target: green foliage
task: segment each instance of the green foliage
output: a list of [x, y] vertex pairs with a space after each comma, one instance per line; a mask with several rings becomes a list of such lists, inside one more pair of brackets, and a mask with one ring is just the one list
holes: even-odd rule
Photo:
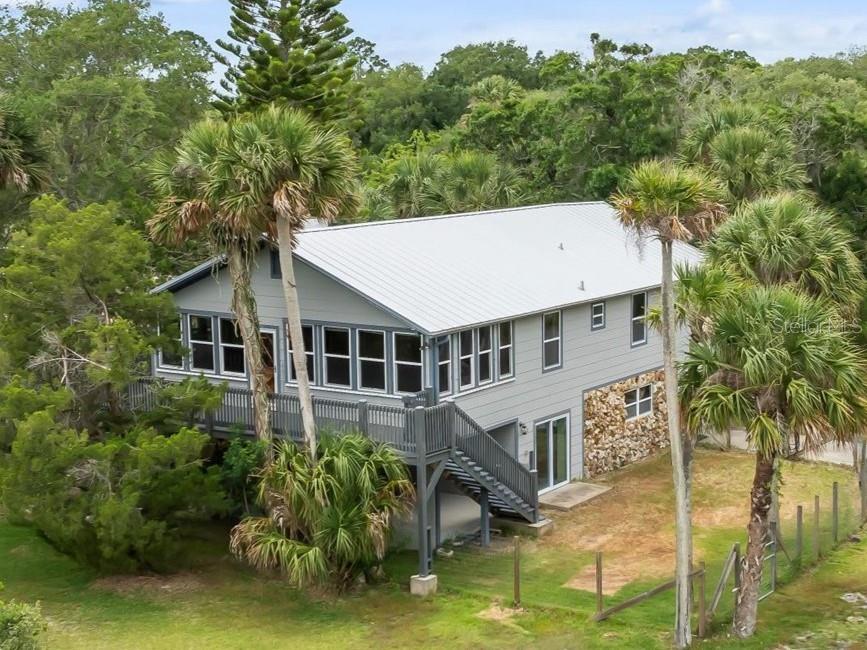
[[187, 378], [179, 382], [155, 383], [151, 385], [154, 391], [154, 408], [136, 415], [138, 424], [144, 427], [152, 427], [166, 434], [178, 431], [182, 427], [193, 427], [197, 416], [202, 413], [212, 413], [222, 405], [227, 383], [215, 384], [202, 376]]
[[[43, 646], [39, 638], [47, 629], [47, 623], [42, 615], [39, 603], [31, 605], [13, 600], [7, 601], [0, 600], [0, 650], [37, 650]], [[4, 587], [0, 582], [0, 594]]]
[[179, 524], [183, 521], [207, 518], [225, 510], [225, 500], [220, 485], [219, 470], [215, 467], [203, 469], [201, 455], [208, 436], [195, 430], [184, 428], [174, 435], [164, 436], [151, 429], [136, 426], [121, 436], [113, 436], [101, 441], [90, 441], [86, 435], [59, 425], [50, 412], [40, 411], [19, 423], [17, 435], [3, 474], [3, 500], [10, 518], [33, 525], [60, 550], [103, 571], [131, 571], [145, 568], [158, 569], [167, 567], [176, 549]]
[[247, 517], [232, 530], [231, 544], [233, 553], [261, 570], [279, 570], [294, 584], [303, 586], [329, 582], [341, 591], [350, 587], [363, 572], [366, 576], [380, 564], [386, 553], [393, 517], [411, 510], [415, 493], [404, 462], [389, 446], [375, 443], [361, 435], [325, 436], [320, 441], [318, 461], [312, 461], [305, 451], [289, 443], [280, 444], [273, 464], [263, 470], [258, 495], [259, 505], [270, 514], [266, 517]]
[[224, 90], [215, 106], [223, 112], [246, 111], [275, 102], [306, 111], [316, 118], [327, 121], [348, 117], [354, 106], [357, 88], [352, 79], [357, 60], [348, 54], [347, 37], [351, 34], [346, 17], [334, 8], [340, 0], [289, 0], [285, 2], [270, 0], [232, 0], [232, 15], [228, 41], [218, 40], [217, 44], [227, 55], [218, 55], [218, 61], [228, 67], [221, 85]]
[[0, 386], [0, 452], [8, 451], [14, 439], [16, 423], [21, 420], [38, 411], [48, 410], [56, 414], [66, 408], [71, 400], [71, 394], [65, 389], [58, 389], [48, 386], [41, 386], [31, 387], [19, 376], [15, 376], [7, 383]]
[[487, 77], [498, 75], [513, 80], [526, 89], [538, 87], [538, 63], [541, 59], [541, 53], [537, 54], [535, 59], [531, 59], [525, 46], [518, 45], [514, 40], [496, 42], [489, 42], [456, 47], [443, 54], [431, 74], [431, 81], [441, 84], [446, 87], [460, 87], [467, 88]]
[[223, 455], [221, 466], [221, 478], [224, 488], [236, 511], [250, 514], [250, 505], [254, 498], [255, 487], [253, 479], [264, 463], [265, 457], [265, 450], [263, 441], [246, 438], [239, 435], [232, 438]]

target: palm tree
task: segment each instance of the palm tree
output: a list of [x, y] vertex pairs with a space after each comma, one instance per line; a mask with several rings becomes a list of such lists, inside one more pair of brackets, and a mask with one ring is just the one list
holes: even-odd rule
[[231, 124], [216, 120], [206, 120], [192, 127], [185, 133], [172, 156], [160, 158], [152, 166], [151, 174], [154, 187], [162, 198], [155, 215], [148, 223], [150, 235], [156, 241], [170, 245], [179, 245], [191, 238], [204, 238], [214, 251], [225, 256], [232, 284], [232, 307], [244, 346], [246, 366], [249, 370], [253, 402], [254, 425], [257, 438], [266, 443], [266, 458], [270, 459], [273, 453], [272, 436], [269, 420], [269, 398], [256, 300], [252, 289], [251, 268], [265, 225], [260, 213], [254, 210], [230, 212], [227, 207], [244, 187], [236, 168], [226, 164], [226, 152], [230, 150]]
[[701, 171], [683, 167], [669, 161], [649, 161], [639, 165], [632, 170], [618, 193], [612, 197], [612, 202], [619, 215], [622, 224], [640, 239], [650, 235], [659, 240], [662, 254], [662, 277], [661, 288], [664, 379], [676, 506], [676, 582], [677, 590], [675, 640], [677, 647], [686, 647], [691, 643], [689, 578], [692, 551], [689, 486], [690, 456], [686, 453], [680, 427], [680, 411], [676, 370], [676, 316], [674, 312], [673, 259], [674, 242], [704, 238], [710, 234], [723, 215], [723, 208], [718, 201], [721, 195], [719, 186]]
[[318, 462], [289, 442], [279, 442], [275, 462], [264, 469], [258, 491], [258, 501], [268, 507], [269, 517], [247, 517], [231, 531], [231, 548], [233, 553], [261, 570], [280, 570], [296, 586], [305, 586], [330, 580], [341, 591], [352, 585], [361, 573], [368, 575], [379, 566], [386, 552], [393, 517], [411, 512], [415, 493], [404, 462], [393, 449], [359, 434], [340, 436], [322, 436]]
[[293, 351], [292, 358], [296, 374], [306, 446], [312, 459], [316, 459], [316, 430], [306, 360], [293, 258], [298, 233], [311, 216], [329, 222], [358, 209], [357, 161], [348, 137], [337, 130], [321, 127], [303, 112], [295, 109], [271, 106], [261, 111], [241, 116], [231, 123], [231, 150], [225, 157], [224, 165], [239, 169], [237, 178], [243, 178], [243, 190], [235, 193], [227, 208], [228, 218], [243, 220], [246, 213], [257, 212], [267, 221], [269, 231], [276, 234], [290, 339]]
[[440, 175], [426, 187], [423, 201], [429, 214], [456, 213], [492, 209], [500, 207], [513, 207], [519, 204], [522, 198], [519, 178], [512, 168], [500, 163], [493, 155], [475, 151], [466, 151], [455, 154], [447, 160]]
[[429, 199], [432, 189], [443, 175], [446, 163], [445, 156], [422, 150], [398, 157], [388, 165], [386, 170], [389, 175], [387, 190], [391, 196], [397, 218], [409, 218], [429, 215], [431, 208]]
[[34, 132], [26, 122], [7, 96], [0, 93], [0, 189], [12, 188], [22, 192], [31, 192], [45, 185], [47, 179], [46, 152], [40, 144]]
[[759, 585], [761, 581], [764, 547], [768, 534], [775, 461], [781, 453], [788, 435], [799, 434], [812, 447], [830, 440], [850, 441], [863, 432], [867, 421], [867, 405], [862, 392], [867, 376], [867, 362], [847, 332], [835, 326], [839, 314], [830, 302], [805, 295], [791, 287], [753, 287], [743, 291], [716, 314], [713, 335], [705, 342], [693, 344], [680, 377], [690, 395], [686, 414], [691, 427], [709, 425], [718, 431], [743, 426], [756, 453], [756, 465], [751, 493], [747, 548], [743, 563], [733, 631], [742, 638], [755, 632]]

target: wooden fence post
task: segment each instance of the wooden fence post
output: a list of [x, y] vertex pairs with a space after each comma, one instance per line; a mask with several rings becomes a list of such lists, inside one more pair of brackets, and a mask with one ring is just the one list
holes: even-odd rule
[[813, 535], [814, 554], [817, 561], [820, 557], [821, 553], [820, 546], [820, 499], [819, 495], [815, 495], [814, 500], [814, 512]]
[[736, 609], [738, 600], [741, 583], [741, 561], [742, 563], [740, 548], [740, 543], [734, 543], [734, 552], [735, 556], [734, 560], [735, 564], [734, 569], [734, 583], [735, 587], [733, 591], [734, 595], [734, 606]]
[[358, 423], [359, 431], [365, 436], [369, 436], [369, 417], [368, 404], [367, 400], [358, 400], [358, 417], [359, 421]]
[[597, 550], [596, 555], [596, 607], [597, 617], [599, 617], [603, 611], [602, 572], [602, 552]]
[[832, 537], [834, 545], [838, 544], [839, 522], [839, 483], [834, 480], [832, 488]]
[[803, 550], [803, 506], [798, 504], [796, 512], [796, 558], [799, 563], [801, 562]]
[[520, 585], [520, 537], [516, 535], [514, 538], [514, 575], [513, 598], [513, 608], [519, 608], [521, 604]]
[[698, 638], [704, 638], [706, 634], [707, 617], [706, 614], [706, 572], [705, 563], [703, 560], [700, 564], [698, 597], [699, 599], [699, 610], [698, 614], [699, 618], [698, 625]]

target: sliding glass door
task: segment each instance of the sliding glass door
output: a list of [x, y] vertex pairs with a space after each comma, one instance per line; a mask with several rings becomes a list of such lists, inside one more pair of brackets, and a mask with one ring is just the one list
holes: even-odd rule
[[536, 440], [536, 467], [538, 474], [538, 488], [542, 490], [562, 484], [568, 481], [568, 458], [569, 454], [568, 425], [568, 416], [564, 415], [559, 417], [537, 423], [535, 428]]

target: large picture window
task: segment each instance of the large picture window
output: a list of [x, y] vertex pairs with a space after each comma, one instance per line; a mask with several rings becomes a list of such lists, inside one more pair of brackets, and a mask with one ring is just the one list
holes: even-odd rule
[[386, 348], [385, 335], [384, 331], [358, 330], [357, 334], [358, 340], [358, 362], [359, 384], [360, 388], [369, 390], [386, 391]]
[[351, 387], [351, 364], [350, 333], [349, 329], [344, 328], [324, 327], [323, 332], [324, 381], [326, 385], [341, 387]]
[[460, 385], [461, 389], [474, 386], [475, 378], [475, 358], [474, 337], [473, 330], [466, 330], [459, 333], [459, 359]]
[[561, 366], [561, 342], [562, 338], [561, 319], [561, 312], [557, 311], [547, 313], [543, 315], [543, 369], [552, 369]]
[[646, 292], [633, 294], [631, 300], [631, 345], [637, 345], [645, 343], [647, 339], [646, 324], [647, 296]]
[[498, 379], [504, 379], [513, 376], [512, 360], [513, 358], [512, 322], [499, 323], [498, 330], [498, 348], [499, 352], [498, 359]]
[[626, 419], [629, 420], [648, 414], [652, 412], [652, 387], [648, 384], [632, 390], [626, 391], [624, 398]]
[[451, 392], [451, 384], [452, 380], [451, 373], [452, 364], [451, 357], [451, 343], [449, 335], [436, 339], [437, 359], [437, 379], [438, 383], [437, 387], [440, 395], [444, 395]]
[[[315, 384], [315, 354], [313, 330], [313, 326], [309, 325], [302, 325], [302, 335], [306, 359], [308, 381]], [[292, 342], [287, 329], [287, 345], [289, 365], [289, 371], [290, 381], [294, 382], [297, 381], [297, 375], [294, 367], [293, 350]]]
[[209, 316], [189, 315], [188, 325], [191, 356], [191, 366], [192, 370], [215, 371], [213, 319]]
[[243, 342], [240, 335], [236, 320], [225, 318], [219, 318], [220, 330], [221, 369], [222, 368], [223, 373], [245, 375], [245, 362]]
[[159, 331], [161, 335], [171, 339], [169, 343], [161, 348], [159, 354], [159, 361], [161, 366], [179, 368], [183, 367], [181, 321], [180, 315], [176, 314], [175, 317], [160, 325]]
[[478, 368], [479, 384], [487, 383], [491, 381], [493, 376], [492, 326], [486, 326], [478, 328]]
[[422, 359], [421, 336], [416, 334], [394, 333], [394, 360], [396, 393], [415, 393], [422, 390]]

